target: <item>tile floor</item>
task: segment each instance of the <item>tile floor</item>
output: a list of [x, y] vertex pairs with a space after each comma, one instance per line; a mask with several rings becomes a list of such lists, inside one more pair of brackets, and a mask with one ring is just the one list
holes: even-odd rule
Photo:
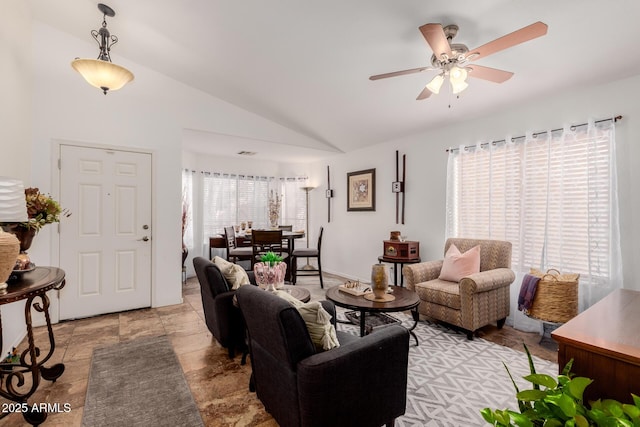
[[[206, 426], [277, 426], [272, 418], [266, 413], [254, 393], [248, 393], [247, 388], [250, 371], [248, 365], [240, 366], [238, 357], [232, 360], [227, 357], [227, 353], [212, 337], [205, 325], [198, 281], [191, 277], [183, 287], [183, 304], [151, 309], [143, 309], [60, 323], [54, 326], [56, 349], [49, 364], [64, 362], [66, 369], [63, 375], [54, 383], [44, 381], [28, 402], [70, 403], [71, 412], [50, 413], [44, 426], [80, 426], [82, 417], [92, 352], [94, 347], [125, 341], [145, 336], [156, 336], [166, 334], [171, 340]], [[537, 344], [541, 337], [534, 333], [524, 333], [505, 326], [502, 330], [489, 326], [479, 331], [478, 336], [496, 343], [522, 351], [525, 342], [534, 354], [545, 359], [556, 361], [556, 351]], [[318, 286], [317, 277], [300, 278], [299, 285], [307, 287], [312, 291], [312, 299], [320, 299], [325, 294]], [[0, 427], [27, 425], [20, 414], [13, 413], [0, 420]], [[36, 328], [36, 341], [44, 355], [48, 349], [46, 327]], [[326, 275], [325, 287], [343, 282], [339, 277]], [[19, 349], [27, 347], [24, 341]], [[7, 403], [4, 399], [0, 397], [0, 403]]]

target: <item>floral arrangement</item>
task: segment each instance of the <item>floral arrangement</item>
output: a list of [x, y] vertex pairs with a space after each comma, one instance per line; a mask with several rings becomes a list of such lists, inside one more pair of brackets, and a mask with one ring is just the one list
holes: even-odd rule
[[278, 223], [278, 220], [280, 212], [281, 200], [280, 195], [271, 190], [268, 203], [268, 211], [270, 226], [273, 227], [277, 227]]
[[67, 210], [63, 210], [58, 202], [51, 198], [51, 196], [40, 193], [39, 188], [25, 188], [25, 194], [28, 218], [28, 222], [19, 224], [24, 228], [39, 230], [45, 225], [50, 223], [59, 222], [61, 216], [67, 217], [71, 215]]

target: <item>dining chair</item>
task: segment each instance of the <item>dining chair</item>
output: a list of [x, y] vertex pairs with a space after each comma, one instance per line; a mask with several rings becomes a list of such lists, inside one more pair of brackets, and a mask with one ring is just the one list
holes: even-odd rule
[[233, 262], [245, 260], [251, 260], [253, 256], [253, 252], [251, 247], [237, 247], [234, 228], [232, 225], [228, 227], [224, 227], [225, 235], [225, 241], [227, 252], [227, 261]]
[[[289, 231], [289, 232], [293, 231], [293, 225], [280, 225], [279, 224], [278, 229], [284, 231]], [[283, 250], [288, 253], [290, 253], [287, 239], [286, 238], [283, 242]]]
[[[292, 284], [295, 285], [297, 278], [299, 272], [301, 276], [311, 276], [318, 275], [319, 277], [321, 289], [323, 286], [323, 279], [321, 265], [321, 249], [323, 233], [323, 228], [321, 226], [317, 243], [317, 248], [307, 248], [295, 249], [292, 253], [291, 267], [292, 275]], [[317, 258], [317, 262], [318, 266], [317, 270], [308, 264], [299, 269], [297, 263], [298, 258]]]
[[256, 262], [260, 262], [261, 256], [267, 252], [273, 252], [282, 257], [283, 261], [287, 262], [288, 269], [290, 269], [287, 250], [284, 247], [282, 239], [282, 230], [252, 230], [252, 250], [251, 265], [252, 269]]

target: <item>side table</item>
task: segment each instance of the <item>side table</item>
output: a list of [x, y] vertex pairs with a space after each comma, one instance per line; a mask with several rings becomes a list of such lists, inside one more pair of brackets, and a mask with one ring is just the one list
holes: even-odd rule
[[[27, 410], [22, 412], [24, 419], [32, 425], [40, 425], [47, 417], [47, 412], [34, 410], [32, 405], [28, 405], [27, 401], [36, 391], [40, 383], [40, 378], [50, 381], [54, 381], [62, 375], [65, 369], [64, 364], [58, 363], [48, 368], [43, 366], [51, 357], [55, 349], [55, 342], [49, 312], [50, 303], [46, 292], [53, 289], [58, 290], [63, 288], [65, 284], [65, 272], [59, 268], [51, 267], [36, 267], [33, 271], [23, 274], [10, 282], [6, 293], [0, 296], [0, 306], [26, 299], [25, 308], [25, 321], [27, 330], [28, 348], [21, 353], [19, 362], [13, 363], [0, 363], [0, 396], [15, 402], [26, 405]], [[39, 360], [40, 350], [36, 345], [33, 332], [31, 313], [32, 306], [36, 311], [44, 313], [46, 321], [50, 348], [47, 354]], [[31, 376], [31, 386], [24, 390], [16, 385], [21, 384], [27, 374]], [[2, 346], [2, 320], [0, 314], [0, 349]], [[37, 297], [40, 301], [34, 302]], [[28, 381], [23, 382], [28, 385]]]
[[420, 258], [412, 259], [406, 259], [390, 258], [383, 255], [378, 257], [378, 262], [380, 263], [384, 262], [388, 263], [392, 263], [394, 266], [394, 285], [398, 286], [397, 285], [397, 265], [400, 264], [400, 287], [403, 287], [403, 278], [402, 269], [405, 264], [410, 264], [422, 262]]

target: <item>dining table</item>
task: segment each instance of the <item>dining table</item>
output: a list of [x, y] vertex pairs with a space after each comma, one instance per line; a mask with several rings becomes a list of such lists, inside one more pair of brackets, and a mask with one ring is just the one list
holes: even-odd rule
[[[301, 238], [305, 237], [305, 230], [296, 230], [292, 231], [284, 230], [282, 232], [283, 241], [287, 239], [287, 272], [285, 276], [285, 280], [290, 281], [291, 279], [291, 260], [292, 254], [295, 248], [295, 240]], [[251, 232], [241, 231], [236, 234], [236, 245], [239, 247], [249, 247], [252, 245]], [[210, 252], [214, 247], [214, 239], [216, 244], [218, 244], [219, 239], [223, 238], [219, 243], [224, 244], [224, 237], [220, 236], [210, 237]]]

